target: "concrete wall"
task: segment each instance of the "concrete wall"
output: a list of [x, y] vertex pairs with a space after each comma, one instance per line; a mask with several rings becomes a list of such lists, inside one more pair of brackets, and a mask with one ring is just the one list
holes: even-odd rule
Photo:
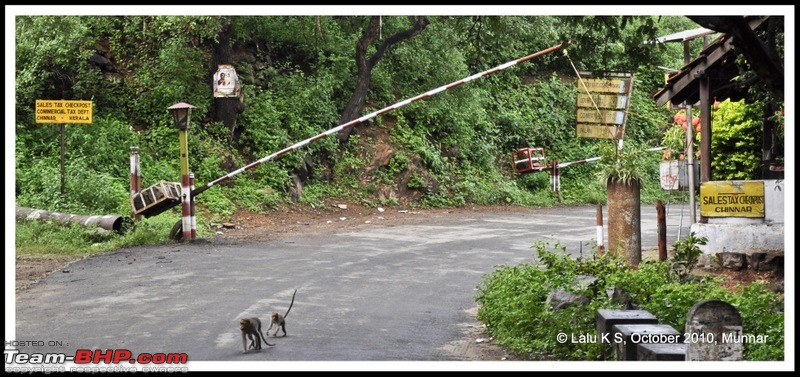
[[702, 251], [707, 254], [715, 254], [720, 252], [743, 253], [750, 255], [754, 252], [784, 253], [784, 203], [785, 185], [783, 180], [764, 180], [764, 197], [765, 203], [764, 212], [764, 218], [716, 217], [708, 218], [708, 224], [694, 223], [689, 229], [699, 237], [705, 237], [709, 240], [706, 245], [699, 246]]

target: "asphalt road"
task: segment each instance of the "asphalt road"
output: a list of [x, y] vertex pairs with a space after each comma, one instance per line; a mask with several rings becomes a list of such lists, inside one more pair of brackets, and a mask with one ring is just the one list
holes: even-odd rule
[[[63, 352], [70, 356], [80, 349], [99, 350], [125, 349], [135, 355], [143, 353], [186, 353], [191, 362], [248, 361], [290, 362], [343, 361], [457, 361], [465, 358], [448, 347], [464, 337], [464, 325], [474, 323], [476, 286], [497, 266], [535, 261], [535, 241], [562, 244], [570, 254], [587, 253], [596, 240], [596, 206], [522, 210], [514, 213], [477, 213], [467, 216], [437, 215], [422, 223], [392, 226], [375, 223], [337, 232], [321, 234], [295, 234], [279, 241], [243, 244], [206, 240], [155, 247], [136, 247], [78, 261], [16, 295], [16, 340], [34, 342], [18, 348], [23, 353]], [[285, 312], [294, 289], [298, 289], [294, 305], [287, 319], [288, 336], [266, 339], [277, 346], [243, 354], [237, 319], [246, 316], [259, 316], [267, 327], [269, 311]], [[688, 205], [671, 205], [667, 214], [667, 245], [688, 233]], [[657, 246], [656, 206], [642, 206], [642, 247], [651, 249]]]

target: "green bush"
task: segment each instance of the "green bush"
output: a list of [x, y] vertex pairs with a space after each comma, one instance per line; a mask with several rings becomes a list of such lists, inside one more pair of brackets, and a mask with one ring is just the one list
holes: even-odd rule
[[674, 247], [675, 252], [673, 258], [673, 270], [684, 278], [689, 275], [696, 265], [702, 252], [698, 245], [706, 245], [708, 240], [707, 237], [696, 237], [695, 232], [690, 232], [686, 238], [675, 242]]
[[755, 179], [759, 177], [762, 157], [761, 152], [760, 136], [763, 125], [760, 119], [762, 112], [757, 106], [745, 104], [744, 100], [736, 102], [725, 100], [720, 105], [712, 114], [713, 136], [711, 143], [713, 157], [711, 165], [715, 178], [722, 180], [736, 180]]
[[[498, 266], [493, 273], [485, 275], [478, 289], [475, 299], [480, 305], [476, 317], [486, 324], [489, 331], [499, 343], [518, 353], [534, 359], [592, 360], [600, 358], [601, 350], [600, 345], [591, 342], [576, 344], [569, 342], [559, 342], [557, 335], [561, 332], [577, 334], [595, 334], [593, 311], [606, 302], [599, 297], [589, 306], [570, 306], [565, 309], [554, 311], [546, 300], [551, 291], [555, 289], [574, 291], [571, 283], [577, 274], [577, 262], [564, 252], [564, 248], [557, 243], [554, 247], [554, 251], [547, 251], [548, 244], [537, 242], [534, 246], [537, 250], [541, 263], [524, 263], [514, 266]], [[587, 290], [573, 293], [586, 294]]]
[[[529, 359], [572, 360], [598, 360], [603, 358], [600, 345], [592, 343], [558, 342], [557, 333], [596, 335], [594, 318], [598, 309], [621, 309], [621, 303], [609, 297], [607, 292], [616, 289], [628, 294], [634, 307], [648, 311], [658, 318], [661, 323], [669, 325], [683, 332], [688, 311], [698, 302], [709, 299], [720, 299], [736, 307], [742, 315], [745, 334], [768, 335], [769, 342], [747, 344], [744, 349], [745, 361], [765, 361], [784, 360], [784, 327], [783, 300], [757, 282], [733, 291], [723, 287], [721, 278], [706, 278], [688, 282], [674, 271], [670, 261], [644, 262], [636, 269], [629, 268], [623, 259], [609, 255], [572, 259], [558, 243], [548, 250], [549, 244], [538, 242], [533, 246], [537, 253], [538, 263], [523, 263], [513, 266], [498, 266], [492, 273], [485, 275], [478, 287], [475, 299], [479, 304], [477, 318], [485, 324], [498, 343]], [[574, 305], [561, 310], [553, 310], [546, 300], [552, 289], [564, 290], [590, 297], [590, 303], [584, 306]], [[571, 285], [577, 275], [589, 275], [599, 279], [594, 289], [580, 289]]]

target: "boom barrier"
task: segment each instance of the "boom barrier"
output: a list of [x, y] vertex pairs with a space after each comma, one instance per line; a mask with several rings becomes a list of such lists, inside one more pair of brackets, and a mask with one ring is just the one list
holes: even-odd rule
[[253, 169], [259, 165], [281, 156], [305, 145], [323, 138], [347, 128], [351, 127], [370, 119], [414, 102], [427, 98], [436, 94], [461, 85], [481, 77], [486, 76], [516, 65], [522, 62], [547, 54], [554, 52], [571, 45], [570, 41], [566, 42], [506, 63], [493, 68], [437, 88], [397, 103], [335, 127], [310, 138], [301, 141], [231, 172], [198, 188], [191, 190], [192, 198], [208, 189], [244, 172]]

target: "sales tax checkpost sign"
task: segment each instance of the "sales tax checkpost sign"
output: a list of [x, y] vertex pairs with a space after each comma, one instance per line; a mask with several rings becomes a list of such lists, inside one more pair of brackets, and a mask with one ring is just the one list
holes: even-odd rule
[[702, 183], [700, 190], [700, 206], [701, 216], [708, 217], [738, 217], [761, 218], [765, 217], [765, 198], [764, 183], [761, 181], [711, 181]]
[[92, 124], [92, 101], [74, 100], [36, 100], [36, 109], [35, 111], [36, 123], [50, 123], [73, 124]]

